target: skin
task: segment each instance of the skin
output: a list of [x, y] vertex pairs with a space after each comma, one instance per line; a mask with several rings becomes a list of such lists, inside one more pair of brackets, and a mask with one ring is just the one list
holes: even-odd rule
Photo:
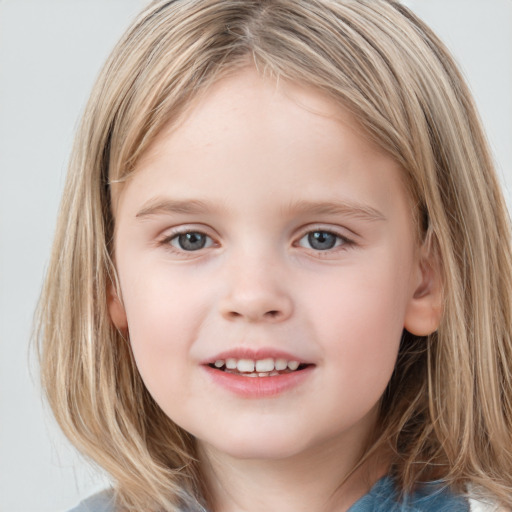
[[[112, 291], [109, 306], [114, 325], [128, 333], [138, 368], [151, 395], [170, 418], [197, 438], [214, 509], [223, 512], [267, 510], [344, 511], [386, 471], [386, 462], [357, 472], [342, 486], [338, 487], [363, 452], [365, 441], [374, 429], [379, 400], [392, 374], [404, 326], [415, 334], [427, 334], [438, 328], [440, 293], [428, 257], [418, 245], [411, 205], [398, 164], [368, 141], [352, 118], [319, 92], [282, 81], [276, 85], [248, 69], [220, 81], [198, 100], [182, 122], [163, 131], [139, 162], [132, 179], [114, 189], [116, 263], [120, 281], [120, 297]], [[244, 398], [215, 383], [203, 367], [221, 352], [243, 348], [283, 350], [312, 365], [308, 375], [290, 389], [272, 396]], [[181, 247], [178, 232], [206, 234], [204, 248], [188, 251]], [[310, 233], [333, 234], [334, 246], [325, 250], [311, 244]]]

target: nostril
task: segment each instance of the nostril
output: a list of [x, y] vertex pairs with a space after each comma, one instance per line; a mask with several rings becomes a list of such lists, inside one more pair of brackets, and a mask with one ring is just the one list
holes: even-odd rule
[[[278, 310], [271, 310], [264, 313], [263, 317], [269, 318], [272, 319], [278, 318], [281, 314], [282, 313]], [[229, 318], [234, 319], [236, 319], [245, 316], [249, 317], [249, 315], [245, 315], [236, 311], [229, 311], [227, 314]]]

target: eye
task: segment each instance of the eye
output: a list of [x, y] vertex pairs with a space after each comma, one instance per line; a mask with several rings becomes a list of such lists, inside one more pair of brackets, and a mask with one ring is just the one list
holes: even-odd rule
[[313, 249], [317, 251], [324, 251], [332, 249], [338, 246], [343, 245], [350, 242], [345, 238], [332, 232], [321, 230], [314, 230], [316, 231], [311, 231], [306, 234], [300, 239], [298, 244], [299, 246]]
[[203, 233], [194, 231], [190, 231], [177, 234], [168, 239], [168, 243], [173, 247], [180, 250], [185, 251], [197, 251], [209, 247], [213, 246], [213, 241], [210, 237]]

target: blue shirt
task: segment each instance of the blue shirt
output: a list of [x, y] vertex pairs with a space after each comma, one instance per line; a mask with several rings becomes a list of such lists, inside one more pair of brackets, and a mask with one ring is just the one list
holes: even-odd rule
[[[468, 500], [460, 496], [456, 496], [448, 489], [437, 483], [430, 483], [422, 486], [420, 490], [405, 496], [401, 503], [398, 498], [398, 494], [391, 478], [385, 477], [378, 481], [368, 493], [351, 506], [348, 512], [470, 512]], [[84, 501], [69, 512], [115, 512], [113, 493], [109, 491], [105, 491], [93, 496]]]
[[412, 494], [404, 496], [403, 501], [399, 501], [398, 494], [391, 478], [385, 476], [375, 484], [368, 494], [359, 499], [356, 503], [349, 508], [348, 512], [469, 512], [470, 508], [468, 500], [460, 496], [456, 496], [448, 489], [437, 483], [430, 483], [426, 484]]

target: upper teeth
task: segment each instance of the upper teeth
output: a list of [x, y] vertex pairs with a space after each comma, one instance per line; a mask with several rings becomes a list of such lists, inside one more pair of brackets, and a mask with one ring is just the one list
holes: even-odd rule
[[284, 370], [288, 369], [292, 371], [296, 370], [300, 364], [299, 362], [293, 360], [289, 361], [285, 359], [277, 358], [278, 359], [268, 358], [259, 360], [227, 358], [226, 360], [220, 359], [215, 361], [214, 366], [221, 369], [224, 365], [228, 369], [233, 370], [237, 370], [240, 372], [268, 372]]

